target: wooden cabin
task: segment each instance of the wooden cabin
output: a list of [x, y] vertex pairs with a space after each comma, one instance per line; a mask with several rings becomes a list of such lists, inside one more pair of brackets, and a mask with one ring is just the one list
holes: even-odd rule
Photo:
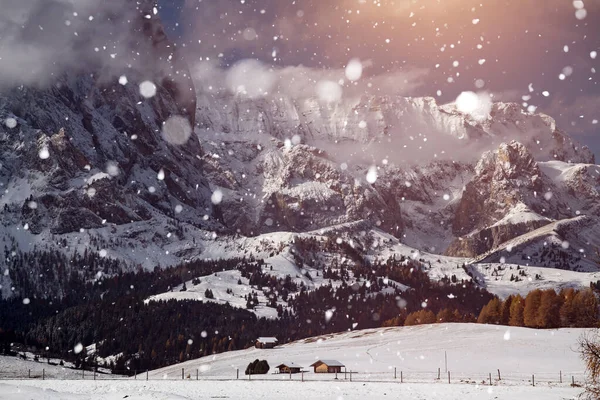
[[258, 348], [263, 349], [267, 349], [274, 348], [278, 343], [278, 339], [274, 337], [260, 337], [256, 340], [255, 345], [255, 347]]
[[319, 360], [311, 365], [314, 369], [314, 373], [335, 373], [342, 372], [342, 367], [346, 367], [340, 362], [335, 360]]
[[276, 367], [279, 371], [279, 373], [283, 373], [288, 374], [292, 373], [292, 374], [296, 373], [300, 373], [302, 371], [302, 367], [292, 362], [287, 362], [281, 364]]

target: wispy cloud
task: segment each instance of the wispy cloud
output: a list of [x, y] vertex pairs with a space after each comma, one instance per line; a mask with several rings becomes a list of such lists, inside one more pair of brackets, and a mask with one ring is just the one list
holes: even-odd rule
[[143, 66], [144, 62], [139, 54], [141, 45], [132, 33], [143, 28], [140, 22], [142, 13], [149, 14], [153, 19], [151, 2], [145, 0], [140, 2], [83, 0], [3, 0], [0, 16], [0, 85], [29, 84], [45, 85], [67, 70], [86, 70], [91, 66], [100, 71], [115, 70], [131, 67], [135, 68]]

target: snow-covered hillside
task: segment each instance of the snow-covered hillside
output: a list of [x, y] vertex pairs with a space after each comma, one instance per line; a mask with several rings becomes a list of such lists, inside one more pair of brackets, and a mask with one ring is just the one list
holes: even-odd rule
[[[582, 390], [570, 387], [571, 379], [582, 384], [584, 366], [576, 351], [576, 343], [583, 330], [563, 329], [549, 331], [510, 327], [467, 324], [441, 324], [412, 327], [363, 330], [311, 338], [270, 349], [251, 349], [215, 355], [150, 372], [148, 382], [144, 375], [124, 381], [58, 381], [54, 380], [0, 381], [0, 398], [31, 400], [129, 398], [141, 400], [156, 399], [228, 398], [247, 399], [283, 397], [293, 399], [315, 398], [320, 399], [381, 399], [390, 398], [462, 400], [466, 399], [535, 400], [554, 400], [575, 398]], [[334, 374], [314, 374], [308, 366], [318, 359], [333, 359], [342, 362], [348, 371], [353, 370], [351, 383], [348, 374], [340, 373], [336, 382]], [[247, 364], [257, 358], [267, 360], [272, 370], [266, 375], [254, 376], [250, 382], [243, 372]], [[303, 383], [298, 375], [274, 374], [274, 367], [283, 362], [293, 362], [304, 367]], [[445, 356], [452, 383], [448, 385], [445, 370]], [[532, 374], [536, 380], [536, 386], [531, 385]], [[488, 385], [491, 372], [493, 386]], [[437, 381], [438, 367], [442, 378]], [[182, 368], [186, 379], [181, 381]], [[196, 382], [196, 372], [202, 382]], [[240, 380], [235, 379], [239, 368]], [[502, 379], [497, 379], [498, 369]], [[400, 370], [403, 380], [400, 384]]]
[[[175, 379], [181, 376], [182, 367], [195, 377], [197, 368], [201, 378], [235, 378], [237, 368], [242, 376], [247, 365], [255, 359], [266, 359], [272, 369], [264, 379], [282, 379], [273, 373], [273, 367], [284, 362], [294, 362], [308, 371], [311, 364], [320, 359], [341, 361], [348, 371], [354, 371], [357, 380], [393, 380], [394, 368], [404, 372], [407, 381], [432, 381], [436, 379], [438, 367], [445, 371], [445, 352], [448, 359], [448, 369], [456, 378], [478, 382], [499, 369], [507, 382], [526, 382], [536, 373], [540, 382], [559, 381], [560, 370], [567, 376], [575, 375], [580, 382], [584, 372], [584, 366], [576, 350], [578, 337], [585, 331], [580, 329], [537, 330], [522, 328], [473, 324], [438, 324], [409, 327], [401, 327], [361, 330], [310, 338], [269, 349], [250, 349], [219, 354], [179, 364], [150, 372], [150, 377], [156, 379]], [[328, 376], [308, 372], [304, 374], [307, 380], [323, 379], [329, 380]]]
[[[240, 254], [264, 257], [263, 274], [284, 280], [289, 276], [294, 283], [314, 289], [326, 284], [338, 285], [342, 282], [324, 278], [324, 268], [299, 262], [294, 256], [295, 244], [298, 240], [314, 240], [323, 244], [329, 237], [349, 244], [358, 251], [371, 263], [393, 257], [401, 257], [418, 262], [432, 280], [455, 277], [457, 281], [474, 279], [479, 286], [503, 298], [513, 294], [527, 294], [530, 290], [554, 288], [558, 290], [565, 287], [584, 288], [600, 279], [600, 272], [581, 272], [555, 268], [550, 264], [536, 263], [532, 257], [539, 253], [525, 251], [508, 253], [506, 249], [475, 259], [463, 257], [451, 257], [420, 251], [404, 244], [397, 238], [378, 229], [356, 232], [356, 226], [341, 225], [333, 228], [306, 233], [277, 232], [261, 235], [255, 238], [217, 238], [205, 244], [207, 251], [200, 253], [199, 258], [233, 258]], [[223, 304], [227, 303], [235, 307], [246, 308], [246, 296], [253, 292], [258, 295], [259, 304], [253, 311], [258, 317], [277, 318], [277, 310], [266, 306], [268, 300], [265, 291], [249, 284], [248, 279], [242, 276], [238, 270], [220, 272], [202, 277], [189, 277], [200, 279], [195, 285], [192, 279], [185, 281], [185, 292], [181, 283], [170, 291], [148, 297], [147, 302], [172, 299], [209, 301]], [[326, 266], [341, 263], [353, 264], [347, 253], [322, 250], [311, 254], [316, 258], [324, 261]], [[348, 285], [356, 282], [350, 267]], [[211, 289], [215, 298], [205, 298], [206, 289]], [[276, 302], [286, 308], [286, 303], [278, 296]], [[586, 265], [593, 266], [593, 261], [582, 258]], [[539, 242], [542, 250], [552, 246]], [[535, 232], [524, 236], [535, 237]], [[546, 226], [537, 231], [545, 232]]]

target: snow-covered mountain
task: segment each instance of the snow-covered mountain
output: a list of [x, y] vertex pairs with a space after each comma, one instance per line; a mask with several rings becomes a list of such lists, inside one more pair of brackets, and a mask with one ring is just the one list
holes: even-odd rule
[[[558, 128], [552, 117], [524, 112], [519, 104], [495, 103], [486, 119], [459, 112], [454, 104], [438, 105], [434, 99], [367, 95], [327, 103], [314, 96], [297, 97], [275, 94], [250, 99], [238, 94], [212, 92], [200, 84], [197, 91], [183, 59], [168, 41], [148, 2], [139, 7], [130, 33], [141, 68], [126, 68], [109, 76], [93, 67], [61, 74], [50, 86], [22, 85], [0, 91], [0, 183], [2, 187], [0, 240], [4, 245], [2, 296], [20, 292], [10, 277], [17, 254], [54, 249], [69, 255], [90, 251], [122, 261], [125, 268], [173, 265], [194, 258], [234, 257], [246, 252], [267, 258], [283, 253], [298, 234], [358, 234], [374, 231], [389, 235], [416, 250], [462, 257], [462, 261], [510, 262], [550, 267], [562, 267], [596, 272], [596, 263], [590, 260], [595, 251], [600, 172], [591, 152]], [[29, 262], [32, 277], [48, 268]], [[390, 247], [383, 246], [374, 252], [389, 253]]]

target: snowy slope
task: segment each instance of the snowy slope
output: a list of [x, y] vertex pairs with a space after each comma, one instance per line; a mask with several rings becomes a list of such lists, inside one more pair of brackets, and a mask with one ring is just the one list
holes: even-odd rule
[[[554, 400], [575, 398], [582, 390], [569, 387], [572, 376], [579, 384], [583, 381], [584, 366], [575, 350], [578, 337], [585, 331], [580, 329], [538, 330], [523, 328], [469, 324], [440, 324], [411, 327], [371, 329], [309, 338], [271, 349], [262, 350], [253, 348], [214, 355], [149, 372], [149, 381], [145, 381], [143, 374], [137, 380], [109, 381], [58, 381], [52, 380], [0, 381], [0, 399], [68, 399], [72, 400], [105, 398], [163, 399], [234, 398], [238, 399], [275, 398], [304, 399], [309, 398], [379, 399], [392, 398], [456, 400], [472, 399], [531, 400]], [[352, 382], [341, 373], [337, 382], [334, 374], [303, 373], [305, 382], [300, 382], [301, 377], [273, 373], [274, 367], [282, 362], [295, 362], [306, 369], [317, 359], [334, 359], [342, 362], [353, 375]], [[271, 367], [270, 374], [253, 377], [249, 382], [243, 372], [247, 364], [257, 358], [266, 359]], [[448, 386], [445, 372], [445, 353], [452, 383]], [[535, 373], [536, 387], [532, 387], [530, 380]], [[493, 375], [492, 386], [488, 386], [489, 372]], [[437, 380], [438, 367], [442, 373], [442, 380]], [[236, 380], [236, 369], [240, 369], [240, 380]], [[181, 382], [182, 367], [187, 378]], [[195, 382], [196, 370], [200, 380], [205, 382]], [[398, 383], [401, 370], [404, 383]], [[502, 381], [496, 380], [500, 368]], [[564, 381], [559, 383], [561, 371]], [[394, 380], [394, 367], [398, 374]]]
[[[194, 285], [191, 280], [186, 283], [186, 291], [181, 291], [183, 285], [176, 286], [172, 292], [168, 292], [152, 296], [145, 302], [175, 299], [176, 300], [194, 300], [214, 302], [220, 304], [229, 304], [234, 307], [242, 308], [246, 308], [246, 300], [243, 296], [256, 292], [258, 295], [259, 305], [253, 311], [258, 317], [277, 318], [277, 310], [265, 305], [268, 300], [262, 291], [254, 290], [251, 289], [247, 278], [241, 276], [240, 271], [224, 271], [203, 277], [198, 285]], [[205, 293], [208, 288], [214, 293], [214, 299], [205, 297]], [[238, 284], [239, 279], [242, 283]]]
[[[474, 380], [485, 379], [489, 372], [496, 372], [499, 368], [508, 382], [521, 383], [530, 379], [531, 374], [537, 374], [539, 381], [558, 380], [560, 370], [567, 376], [574, 375], [581, 381], [584, 367], [576, 350], [576, 343], [583, 330], [578, 329], [536, 330], [521, 328], [472, 324], [438, 324], [409, 327], [368, 329], [305, 339], [268, 350], [253, 348], [210, 356], [150, 372], [150, 377], [156, 379], [172, 379], [180, 376], [182, 368], [195, 374], [197, 368], [201, 378], [235, 378], [237, 368], [242, 376], [247, 364], [257, 358], [267, 360], [272, 369], [268, 375], [256, 378], [267, 379], [282, 379], [273, 374], [273, 367], [283, 362], [293, 362], [302, 366], [308, 371], [310, 365], [319, 359], [332, 359], [342, 362], [348, 371], [355, 371], [357, 380], [393, 380], [394, 367], [403, 372], [408, 381], [435, 381], [438, 368], [445, 369], [444, 351], [448, 358], [448, 369], [457, 379]], [[304, 375], [307, 380], [330, 380], [327, 376], [308, 372]]]
[[82, 374], [80, 370], [71, 369], [72, 363], [64, 363], [65, 367], [58, 365], [60, 360], [51, 359], [52, 364], [48, 364], [44, 358], [40, 358], [40, 361], [33, 361], [31, 356], [26, 360], [16, 357], [0, 356], [0, 379], [21, 379], [29, 377], [29, 371], [31, 371], [31, 377], [37, 379], [41, 379], [43, 374], [49, 379], [76, 379], [81, 378]]
[[515, 264], [547, 267], [552, 268], [565, 268], [585, 272], [595, 272], [600, 269], [596, 252], [600, 245], [600, 226], [596, 217], [586, 216], [579, 216], [573, 218], [556, 221], [503, 243], [491, 251], [474, 259], [479, 262], [505, 262]]
[[[521, 251], [516, 243], [510, 253], [505, 247], [480, 258], [449, 257], [418, 250], [404, 244], [397, 238], [378, 229], [364, 230], [355, 225], [340, 225], [332, 228], [308, 233], [287, 233], [277, 232], [253, 238], [217, 238], [209, 244], [197, 245], [209, 248], [210, 252], [201, 252], [197, 258], [229, 258], [251, 254], [264, 258], [265, 266], [262, 273], [284, 280], [288, 274], [297, 285], [303, 284], [310, 290], [331, 282], [323, 277], [323, 271], [307, 264], [297, 265], [292, 254], [295, 240], [309, 238], [323, 241], [330, 237], [352, 244], [371, 262], [383, 261], [391, 257], [402, 257], [419, 262], [432, 280], [455, 276], [458, 281], [471, 281], [473, 276], [479, 286], [503, 298], [513, 294], [525, 294], [537, 288], [558, 290], [565, 287], [586, 288], [590, 283], [600, 280], [600, 272], [573, 271], [539, 263], [534, 259], [524, 259], [530, 251]], [[171, 291], [152, 296], [147, 301], [178, 299], [198, 300], [229, 304], [235, 307], [246, 308], [245, 295], [254, 292], [258, 294], [259, 306], [252, 311], [259, 317], [276, 318], [277, 310], [266, 306], [267, 298], [263, 291], [249, 285], [248, 279], [241, 276], [239, 271], [234, 270], [201, 277], [198, 286], [190, 280], [186, 282], [186, 291], [181, 291], [183, 285], [179, 285]], [[321, 252], [317, 255], [327, 260], [326, 265], [331, 265], [334, 259], [345, 260], [352, 264], [345, 253]], [[538, 243], [543, 248], [537, 233], [531, 233], [515, 239], [511, 243], [521, 240], [528, 246]], [[544, 237], [559, 223], [554, 223], [535, 231], [545, 232]], [[205, 299], [205, 293], [208, 288], [214, 292], [215, 299]], [[522, 273], [519, 281], [511, 281], [511, 275], [516, 276]], [[286, 303], [279, 296], [277, 302], [286, 308]], [[581, 258], [588, 265], [593, 265], [592, 261]], [[349, 283], [355, 282], [351, 270]], [[555, 241], [561, 250], [562, 240]], [[342, 281], [332, 281], [333, 286], [338, 285]], [[529, 237], [537, 238], [533, 242]], [[400, 288], [403, 282], [398, 282]]]

